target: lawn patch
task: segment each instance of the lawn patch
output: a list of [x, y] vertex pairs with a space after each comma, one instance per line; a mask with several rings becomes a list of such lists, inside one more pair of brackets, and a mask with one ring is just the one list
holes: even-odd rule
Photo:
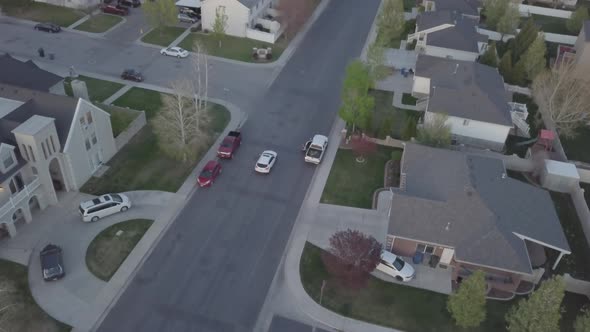
[[185, 28], [175, 27], [159, 27], [152, 30], [140, 39], [142, 42], [167, 47], [186, 30]]
[[194, 51], [193, 46], [196, 41], [200, 42], [206, 50], [209, 55], [246, 62], [259, 62], [253, 59], [252, 54], [253, 48], [271, 48], [273, 57], [270, 61], [274, 61], [278, 59], [288, 44], [287, 40], [281, 37], [275, 44], [271, 44], [247, 38], [236, 37], [227, 35], [222, 38], [222, 47], [219, 47], [218, 40], [211, 34], [198, 32], [196, 33], [191, 33], [180, 42], [179, 46], [185, 49]]
[[[102, 102], [111, 96], [125, 86], [122, 84], [110, 81], [102, 80], [80, 75], [75, 79], [85, 81], [90, 100], [98, 103]], [[67, 77], [64, 82], [64, 87], [65, 91], [68, 96], [73, 96], [71, 84], [72, 78]]]
[[410, 118], [415, 118], [416, 120], [420, 117], [421, 113], [415, 111], [398, 109], [392, 105], [394, 93], [392, 92], [377, 90], [369, 90], [369, 95], [373, 96], [375, 100], [375, 109], [373, 115], [373, 122], [372, 135], [379, 138], [384, 139], [388, 135], [397, 139], [401, 138], [403, 129]]
[[[28, 280], [28, 270], [26, 266], [4, 260], [0, 260], [0, 276], [7, 284], [3, 284], [3, 300], [10, 301], [3, 304], [16, 303], [18, 307], [14, 310], [15, 315], [2, 316], [1, 327], [4, 331], [24, 332], [29, 331], [62, 332], [70, 331], [72, 328], [52, 318], [37, 305], [30, 292]], [[4, 315], [9, 308], [3, 307], [3, 313]], [[10, 284], [11, 292], [5, 292]], [[40, 260], [38, 255], [32, 259]], [[38, 278], [42, 278], [39, 274]]]
[[362, 163], [357, 162], [352, 150], [339, 149], [337, 153], [333, 164], [321, 198], [322, 203], [339, 205], [370, 209], [372, 207], [373, 195], [376, 190], [384, 186], [384, 176], [385, 164], [392, 156], [391, 152], [399, 149], [395, 149], [379, 146], [375, 153], [366, 157], [366, 162]]
[[[229, 121], [230, 115], [226, 108], [217, 104], [209, 103], [208, 113], [210, 120], [207, 130], [208, 140], [204, 147], [195, 152], [196, 156], [193, 161], [181, 162], [170, 157], [160, 150], [157, 137], [150, 123], [143, 128], [107, 163], [110, 167], [106, 174], [99, 178], [90, 178], [80, 191], [97, 195], [109, 192], [121, 192], [135, 190], [158, 190], [176, 192], [210, 146], [224, 129]], [[133, 88], [114, 102], [117, 106], [146, 111], [147, 120], [153, 119], [162, 106], [161, 98], [162, 96], [159, 92], [145, 89]]]
[[[570, 255], [563, 256], [555, 272], [559, 274], [568, 273], [575, 278], [590, 281], [590, 249], [572, 201], [570, 195], [564, 193], [550, 192], [564, 232], [572, 252]], [[556, 250], [547, 249], [548, 262], [554, 262], [558, 255]]]
[[[323, 279], [327, 281], [323, 294], [322, 306], [339, 314], [348, 317], [409, 332], [418, 331], [422, 332], [471, 331], [506, 331], [504, 318], [510, 307], [518, 301], [487, 301], [487, 310], [486, 319], [479, 328], [469, 329], [461, 329], [456, 326], [446, 308], [447, 295], [387, 282], [371, 277], [366, 288], [356, 292], [336, 286], [330, 281], [321, 259], [321, 249], [307, 242], [300, 260], [300, 276], [305, 291], [318, 303]], [[581, 307], [590, 301], [584, 296], [567, 292], [562, 305], [565, 310], [562, 317], [561, 323], [563, 331], [571, 331], [573, 322]]]
[[106, 14], [98, 14], [92, 16], [92, 17], [76, 27], [75, 29], [78, 30], [94, 33], [101, 33], [105, 32], [114, 26], [122, 21], [122, 17], [118, 16]]
[[100, 104], [96, 105], [111, 115], [111, 124], [114, 138], [116, 137], [127, 128], [132, 121], [139, 115], [139, 112], [134, 110], [122, 108], [117, 106]]
[[52, 5], [44, 3], [25, 0], [0, 0], [0, 5], [3, 14], [19, 18], [39, 22], [50, 22], [59, 25], [63, 27], [67, 27], [84, 17], [84, 13], [75, 9]]
[[[108, 282], [115, 273], [149, 228], [153, 222], [152, 220], [140, 219], [135, 219], [122, 222], [112, 225], [101, 232], [93, 239], [88, 248], [86, 254], [86, 263], [90, 272], [100, 279]], [[115, 234], [120, 231], [123, 231], [120, 235]]]

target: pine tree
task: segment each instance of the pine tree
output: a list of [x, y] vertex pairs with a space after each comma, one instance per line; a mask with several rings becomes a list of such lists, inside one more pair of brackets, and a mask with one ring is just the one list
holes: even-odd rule
[[496, 46], [496, 44], [493, 40], [488, 46], [488, 47], [485, 53], [480, 57], [479, 62], [486, 65], [493, 67], [497, 67], [498, 65]]
[[498, 68], [500, 73], [504, 78], [505, 83], [506, 82], [511, 82], [512, 80], [512, 70], [513, 72], [512, 63], [512, 57], [511, 52], [509, 49], [504, 55], [501, 60]]
[[521, 86], [525, 86], [526, 77], [525, 62], [522, 58], [520, 61], [515, 64], [512, 68], [510, 76], [510, 81], [509, 79], [508, 83], [517, 85]]
[[525, 52], [538, 36], [539, 31], [532, 18], [529, 18], [524, 25], [521, 30], [516, 36], [512, 45], [512, 62], [515, 63], [520, 59], [521, 55]]
[[521, 57], [518, 63], [522, 63], [526, 79], [531, 81], [540, 73], [545, 69], [546, 63], [546, 46], [544, 38], [543, 33], [540, 33], [533, 43], [529, 47], [525, 53]]

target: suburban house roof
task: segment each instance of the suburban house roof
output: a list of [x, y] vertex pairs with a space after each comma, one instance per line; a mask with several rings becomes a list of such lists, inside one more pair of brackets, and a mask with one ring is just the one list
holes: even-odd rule
[[[74, 98], [21, 88], [16, 87], [4, 84], [0, 84], [0, 97], [9, 99], [18, 100], [25, 103], [0, 119], [0, 123], [10, 124], [22, 124], [34, 115], [39, 115], [55, 119], [55, 123], [57, 134], [63, 148], [68, 136], [73, 118], [78, 104], [78, 100]], [[2, 127], [3, 135], [8, 135]]]
[[475, 19], [454, 14], [449, 11], [435, 11], [421, 14], [418, 18], [417, 22], [418, 32], [433, 27], [439, 26], [443, 24], [451, 24], [455, 26], [428, 33], [426, 43], [429, 45], [463, 51], [479, 53], [479, 43], [486, 43], [488, 39], [486, 35], [477, 33], [477, 20]]
[[435, 10], [440, 11], [444, 10], [455, 11], [458, 13], [478, 17], [479, 15], [479, 11], [478, 9], [482, 7], [480, 1], [476, 0], [433, 0], [435, 3]]
[[250, 9], [256, 5], [261, 0], [237, 0], [246, 7]]
[[455, 248], [455, 258], [459, 261], [522, 273], [532, 273], [531, 264], [524, 238], [569, 253], [570, 250], [551, 199], [547, 191], [506, 176], [506, 172], [502, 160], [449, 150], [437, 149], [416, 144], [407, 143], [404, 150], [401, 171], [405, 176], [405, 189], [396, 190], [392, 200], [391, 214], [388, 233], [396, 236]]
[[416, 66], [415, 76], [430, 78], [430, 89], [428, 107], [427, 112], [444, 113], [449, 115], [463, 118], [508, 126], [512, 126], [508, 95], [505, 89], [503, 80], [496, 68], [491, 67], [474, 62], [447, 59], [419, 54]]
[[0, 83], [46, 92], [53, 86], [63, 80], [63, 78], [40, 68], [32, 61], [22, 62], [13, 58], [9, 54], [0, 56]]

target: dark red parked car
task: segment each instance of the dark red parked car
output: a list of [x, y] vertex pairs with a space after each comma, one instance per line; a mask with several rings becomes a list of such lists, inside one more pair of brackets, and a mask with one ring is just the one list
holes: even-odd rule
[[241, 144], [241, 139], [242, 139], [240, 131], [230, 131], [224, 139], [218, 149], [217, 154], [220, 158], [227, 158], [231, 159], [235, 153], [237, 149]]
[[101, 8], [104, 13], [119, 15], [121, 16], [125, 16], [129, 14], [129, 9], [125, 7], [118, 5], [105, 5]]
[[220, 175], [222, 171], [222, 167], [220, 163], [211, 159], [205, 166], [201, 172], [198, 177], [197, 182], [200, 187], [207, 187], [211, 186], [216, 178]]

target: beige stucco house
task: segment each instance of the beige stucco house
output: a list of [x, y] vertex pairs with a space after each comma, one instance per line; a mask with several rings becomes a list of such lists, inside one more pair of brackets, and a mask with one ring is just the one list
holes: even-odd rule
[[[117, 151], [110, 121], [110, 115], [84, 99], [49, 93], [54, 87], [53, 80], [44, 80], [52, 75], [38, 68], [30, 73], [28, 79], [35, 82], [34, 89], [8, 84], [3, 81], [15, 83], [18, 79], [5, 75], [4, 66], [0, 66], [0, 231], [5, 235], [15, 236], [19, 222], [32, 222], [32, 211], [57, 203], [60, 192], [78, 190], [104, 162], [108, 161]], [[45, 86], [38, 83], [45, 81]], [[26, 81], [17, 83], [24, 85]]]

